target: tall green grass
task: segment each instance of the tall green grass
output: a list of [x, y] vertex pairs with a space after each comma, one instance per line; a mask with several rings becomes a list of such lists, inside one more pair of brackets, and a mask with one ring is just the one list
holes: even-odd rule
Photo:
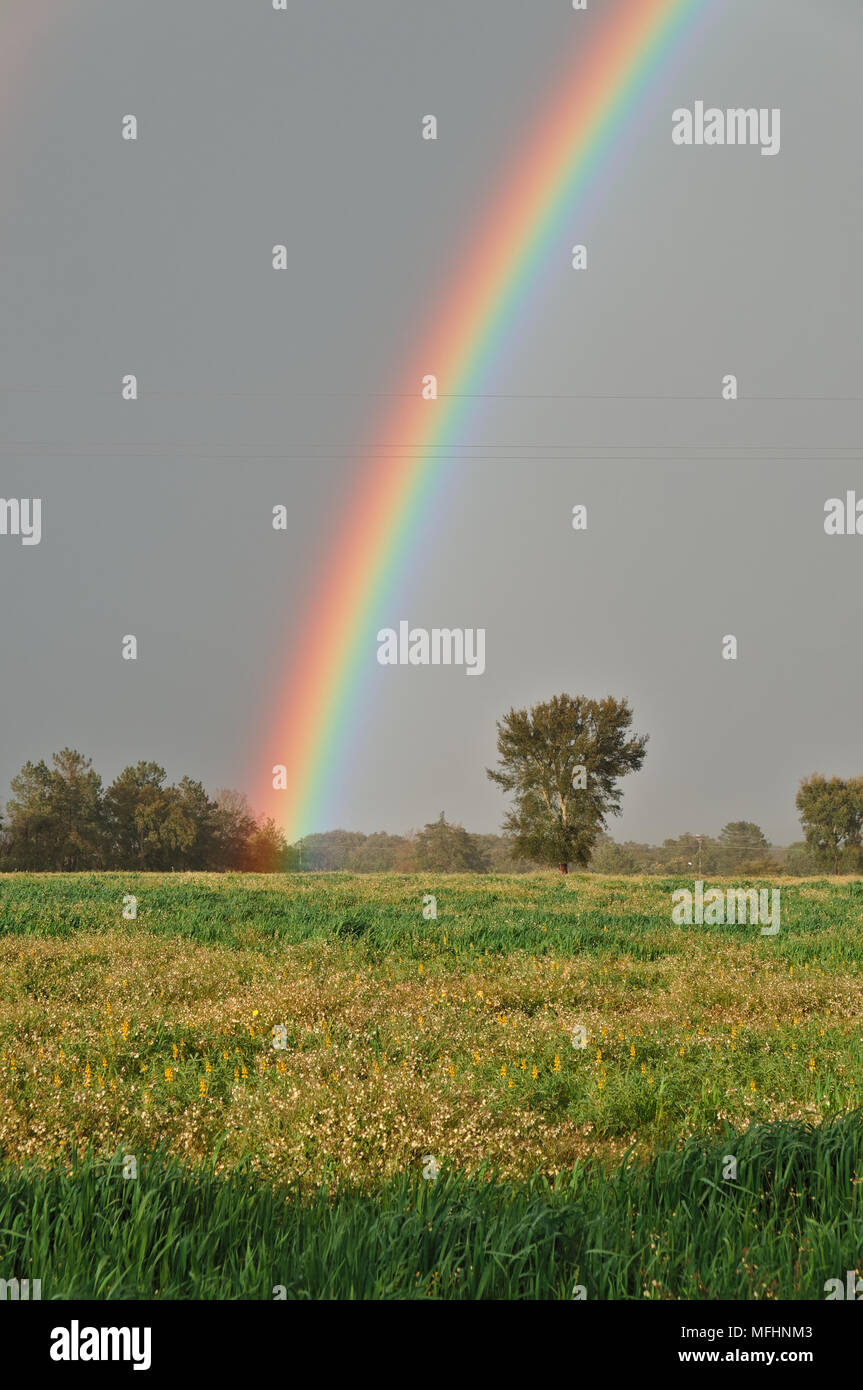
[[[588, 875], [350, 875], [141, 874], [116, 872], [66, 875], [0, 874], [0, 933], [65, 938], [82, 931], [144, 931], [205, 944], [277, 954], [287, 945], [319, 941], [351, 949], [359, 961], [398, 955], [406, 959], [437, 957], [443, 969], [486, 954], [589, 955], [602, 959], [624, 955], [646, 962], [687, 955], [695, 938], [730, 946], [759, 940], [758, 929], [745, 924], [678, 928], [671, 924], [671, 895], [677, 887], [692, 887], [692, 879], [622, 878]], [[781, 889], [781, 934], [763, 943], [770, 957], [798, 967], [807, 964], [857, 973], [863, 965], [863, 882], [823, 879], [789, 883], [777, 878], [772, 885]], [[130, 893], [139, 900], [136, 921], [122, 918], [123, 898]], [[438, 918], [425, 921], [422, 914], [424, 894], [437, 897]], [[746, 879], [746, 887], [768, 887], [768, 881]], [[729, 885], [740, 880], [714, 879], [709, 882]]]
[[[434, 1182], [403, 1174], [368, 1194], [326, 1183], [311, 1195], [263, 1184], [245, 1170], [217, 1173], [213, 1166], [188, 1168], [161, 1152], [141, 1164], [137, 1180], [123, 1179], [121, 1155], [106, 1163], [90, 1158], [50, 1170], [32, 1166], [0, 1168], [0, 1277], [42, 1279], [42, 1298], [271, 1299], [280, 1285], [288, 1299], [572, 1299], [574, 1286], [583, 1285], [588, 1299], [821, 1299], [826, 1281], [863, 1265], [863, 1114], [859, 1110], [818, 1128], [785, 1124], [757, 1126], [714, 1142], [691, 1139], [678, 1151], [657, 1154], [648, 1164], [621, 1163], [614, 1172], [590, 1162], [556, 1178], [503, 1183], [487, 1172], [469, 1177], [444, 1169]], [[737, 1159], [737, 1180], [722, 1178], [729, 1154]]]

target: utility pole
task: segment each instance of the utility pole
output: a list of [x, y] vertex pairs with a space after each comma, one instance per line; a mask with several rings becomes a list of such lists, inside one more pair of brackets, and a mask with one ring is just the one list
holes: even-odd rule
[[697, 834], [696, 839], [698, 843], [698, 872], [699, 878], [701, 878], [702, 868], [702, 842], [705, 837]]

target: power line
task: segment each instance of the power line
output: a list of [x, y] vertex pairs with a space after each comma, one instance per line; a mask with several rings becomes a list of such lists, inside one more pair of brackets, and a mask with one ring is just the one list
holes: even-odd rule
[[[117, 459], [144, 459], [171, 460], [178, 464], [230, 462], [325, 463], [369, 462], [370, 455], [277, 454], [248, 451], [236, 454], [192, 451], [171, 446], [141, 450], [106, 447], [101, 451], [60, 448], [45, 450], [0, 449], [0, 456], [21, 460], [82, 459], [93, 461]], [[684, 463], [679, 456], [657, 454], [639, 458], [630, 454], [574, 455], [539, 458], [527, 454], [479, 457], [453, 454], [434, 458], [436, 463], [455, 462], [466, 465], [551, 464], [556, 462], [588, 465], [610, 463], [641, 464]], [[814, 447], [805, 457], [739, 453], [733, 460], [691, 456], [693, 466], [732, 462], [738, 464], [793, 464], [854, 463], [863, 458], [863, 450], [858, 450], [852, 455], [831, 455]], [[422, 455], [386, 455], [390, 461], [418, 462]]]
[[[747, 443], [701, 444], [524, 443], [486, 444], [451, 443], [371, 445], [363, 449], [351, 444], [312, 444], [281, 450], [256, 444], [226, 446], [204, 441], [145, 441], [111, 440], [66, 442], [29, 440], [0, 442], [1, 453], [73, 454], [97, 451], [137, 452], [142, 455], [148, 452], [180, 454], [196, 451], [203, 457], [258, 457], [339, 460], [382, 458], [415, 460], [426, 456], [463, 457], [481, 462], [490, 456], [468, 454], [463, 451], [481, 449], [505, 457], [517, 457], [544, 453], [553, 460], [555, 451], [565, 458], [577, 453], [606, 454], [610, 451], [624, 457], [630, 452], [637, 458], [648, 452], [670, 457], [675, 453], [695, 454], [716, 452], [749, 455], [768, 452], [783, 455], [858, 455], [863, 453], [863, 445], [811, 444], [753, 444]], [[221, 453], [225, 446], [243, 450], [240, 454]]]
[[[169, 390], [147, 389], [140, 398], [211, 399], [305, 399], [416, 399], [419, 405], [422, 399], [417, 391], [294, 391], [283, 389], [273, 391], [199, 390]], [[620, 401], [678, 401], [713, 402], [723, 406], [729, 404], [716, 394], [662, 393], [584, 393], [496, 392], [448, 392], [438, 390], [437, 399]], [[733, 403], [862, 403], [863, 395], [758, 395], [738, 395]], [[67, 393], [108, 397], [117, 396], [117, 389], [74, 386], [54, 386], [0, 385], [0, 394], [14, 394]]]

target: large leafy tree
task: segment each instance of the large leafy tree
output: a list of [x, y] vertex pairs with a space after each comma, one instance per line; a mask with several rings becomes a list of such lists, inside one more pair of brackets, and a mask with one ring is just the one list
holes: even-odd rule
[[819, 865], [831, 865], [834, 874], [838, 874], [844, 850], [859, 851], [863, 824], [863, 778], [844, 780], [837, 777], [826, 778], [818, 773], [803, 780], [797, 794], [796, 803], [808, 848]]
[[525, 710], [512, 709], [497, 725], [498, 768], [486, 774], [506, 791], [514, 794], [514, 805], [503, 824], [519, 854], [544, 863], [555, 864], [566, 874], [570, 863], [586, 865], [607, 816], [620, 814], [620, 777], [643, 766], [647, 737], [630, 735], [633, 714], [627, 702], [609, 697], [599, 700], [563, 694]]

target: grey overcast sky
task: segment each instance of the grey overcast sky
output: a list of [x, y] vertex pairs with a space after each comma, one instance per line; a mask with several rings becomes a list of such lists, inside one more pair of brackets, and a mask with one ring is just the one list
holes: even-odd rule
[[[0, 497], [43, 499], [42, 543], [0, 535], [0, 798], [20, 765], [69, 744], [91, 755], [106, 781], [139, 757], [261, 799], [255, 750], [368, 445], [499, 180], [560, 72], [561, 54], [608, 21], [612, 0], [575, 15], [566, 0], [291, 0], [286, 14], [253, 0], [1, 0], [4, 95], [0, 104]], [[824, 501], [863, 488], [861, 288], [863, 6], [857, 0], [724, 0], [704, 35], [646, 95], [626, 136], [625, 157], [590, 200], [571, 240], [589, 244], [588, 272], [575, 275], [562, 248], [560, 279], [532, 310], [490, 401], [466, 428], [459, 480], [417, 555], [403, 610], [379, 614], [374, 625], [485, 627], [488, 669], [476, 680], [457, 670], [377, 668], [373, 633], [368, 653], [375, 700], [324, 828], [405, 831], [445, 812], [474, 830], [498, 829], [505, 803], [483, 771], [494, 760], [495, 720], [509, 708], [562, 692], [627, 696], [650, 743], [644, 769], [629, 780], [614, 837], [658, 841], [686, 830], [715, 833], [727, 819], [756, 819], [776, 844], [799, 838], [793, 795], [805, 773], [863, 774], [863, 538], [824, 535]], [[719, 107], [781, 108], [781, 149], [675, 147], [670, 113], [699, 99]], [[136, 372], [142, 399], [121, 402], [120, 379]], [[740, 401], [719, 399], [724, 374], [739, 376]], [[439, 116], [438, 142], [419, 139], [423, 114]], [[289, 270], [271, 270], [271, 246], [289, 246]], [[141, 122], [136, 144], [119, 138], [125, 113]], [[573, 504], [588, 506], [588, 532], [571, 530]], [[138, 662], [121, 660], [124, 634], [138, 635]], [[275, 503], [289, 506], [288, 531], [270, 526]], [[720, 657], [726, 633], [738, 636], [738, 661]]]

